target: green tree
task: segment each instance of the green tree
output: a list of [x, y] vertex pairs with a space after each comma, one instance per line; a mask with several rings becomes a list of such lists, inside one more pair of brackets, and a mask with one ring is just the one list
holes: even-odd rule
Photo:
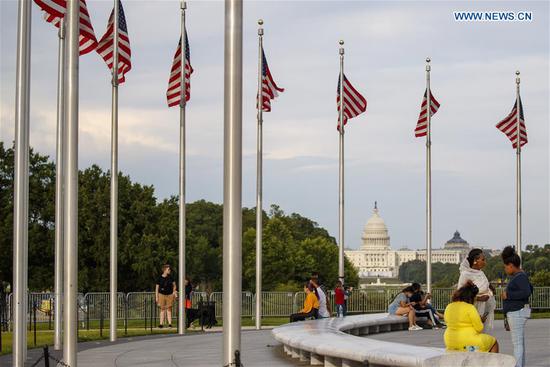
[[[152, 290], [162, 264], [169, 263], [177, 270], [178, 254], [178, 199], [176, 195], [157, 203], [153, 186], [145, 186], [131, 181], [130, 177], [119, 173], [118, 242], [118, 289], [123, 292]], [[263, 211], [263, 290], [300, 290], [303, 282], [308, 279], [313, 271], [318, 271], [330, 289], [336, 279], [338, 253], [335, 240], [315, 222], [297, 213], [287, 214], [278, 206], [273, 204], [268, 214]], [[78, 250], [79, 254], [79, 291], [107, 291], [109, 286], [110, 236], [110, 172], [93, 165], [79, 172]], [[30, 161], [29, 196], [29, 288], [34, 291], [53, 289], [54, 234], [55, 226], [55, 165], [50, 159], [31, 150]], [[194, 284], [200, 284], [201, 290], [222, 290], [223, 205], [200, 200], [186, 205], [186, 269]], [[12, 273], [13, 220], [13, 148], [6, 148], [0, 141], [0, 254], [0, 281], [11, 283]], [[242, 216], [243, 246], [243, 290], [255, 290], [256, 230], [256, 208], [243, 208]], [[357, 283], [357, 270], [345, 259], [346, 283], [353, 285]]]
[[296, 269], [296, 258], [297, 248], [296, 243], [289, 229], [279, 217], [272, 217], [267, 224], [265, 229], [263, 242], [264, 246], [263, 257], [263, 284], [266, 290], [274, 288], [285, 276], [291, 279]]
[[[458, 282], [459, 272], [459, 265], [455, 264], [441, 263], [432, 263], [432, 282], [435, 287], [452, 287]], [[414, 260], [413, 261], [407, 262], [401, 265], [399, 269], [399, 279], [404, 282], [411, 282], [426, 283], [426, 261]]]
[[550, 286], [550, 271], [545, 269], [546, 270], [540, 270], [535, 273], [530, 279], [533, 286]]
[[[30, 244], [28, 253], [29, 269], [29, 275], [28, 284], [30, 289], [53, 289], [53, 262], [43, 260], [53, 257], [53, 251], [54, 235], [53, 231], [55, 208], [55, 165], [49, 161], [47, 156], [40, 155], [31, 149], [29, 159], [29, 196], [28, 243]], [[0, 141], [0, 254], [0, 282], [5, 281], [11, 283], [12, 275], [13, 235], [13, 191], [14, 169], [14, 148], [5, 148], [4, 143]]]

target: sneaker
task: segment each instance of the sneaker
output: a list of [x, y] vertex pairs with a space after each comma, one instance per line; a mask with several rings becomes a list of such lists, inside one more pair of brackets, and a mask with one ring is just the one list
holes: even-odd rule
[[159, 325], [158, 328], [162, 329], [163, 327], [163, 325]]
[[172, 325], [170, 324], [169, 323], [168, 328], [172, 328]]
[[407, 329], [410, 331], [414, 331], [423, 330], [423, 328], [417, 325], [412, 325], [414, 326], [411, 326]]

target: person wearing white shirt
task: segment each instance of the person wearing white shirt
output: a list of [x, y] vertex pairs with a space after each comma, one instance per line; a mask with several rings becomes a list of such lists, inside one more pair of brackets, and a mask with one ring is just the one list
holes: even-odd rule
[[315, 292], [318, 297], [319, 301], [319, 318], [329, 318], [331, 314], [330, 311], [330, 306], [327, 302], [327, 298], [325, 293], [322, 289], [318, 283], [318, 281], [316, 278], [312, 278], [311, 281], [312, 284], [315, 288]]

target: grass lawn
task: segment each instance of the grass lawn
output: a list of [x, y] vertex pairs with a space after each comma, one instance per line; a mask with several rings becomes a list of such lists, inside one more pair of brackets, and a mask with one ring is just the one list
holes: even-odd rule
[[[165, 328], [161, 329], [158, 328], [158, 321], [154, 323], [152, 331], [148, 320], [147, 330], [143, 320], [129, 320], [127, 334], [125, 334], [124, 324], [120, 321], [117, 326], [117, 335], [119, 338], [157, 334], [173, 334], [177, 333], [177, 320], [173, 320], [173, 328], [169, 329]], [[36, 339], [36, 346], [34, 339], [34, 331], [27, 331], [27, 338], [28, 348], [40, 348], [46, 345], [53, 345], [54, 331], [48, 329], [48, 323], [37, 324]], [[109, 322], [105, 320], [102, 332], [99, 327], [100, 325], [99, 321], [90, 321], [90, 330], [87, 330], [81, 323], [79, 331], [79, 342], [83, 342], [107, 339], [109, 338]], [[2, 332], [2, 347], [0, 355], [11, 353], [12, 343], [12, 332]], [[281, 325], [288, 322], [288, 317], [282, 318], [263, 318], [262, 326], [274, 326]], [[242, 326], [255, 326], [255, 320], [250, 317], [242, 318]], [[201, 332], [198, 322], [194, 322], [192, 326], [188, 331], [191, 332]], [[217, 327], [224, 325], [219, 319]]]
[[[543, 319], [550, 318], [550, 312], [544, 311], [537, 311], [533, 310], [531, 315], [531, 319]], [[504, 315], [500, 312], [496, 312], [498, 313], [495, 313], [495, 319], [498, 320], [502, 320], [504, 319]]]

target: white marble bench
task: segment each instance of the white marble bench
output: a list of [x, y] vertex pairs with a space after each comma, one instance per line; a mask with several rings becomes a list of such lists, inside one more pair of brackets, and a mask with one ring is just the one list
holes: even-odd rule
[[283, 325], [272, 330], [273, 335], [276, 340], [283, 344], [284, 350], [287, 354], [304, 362], [308, 362], [312, 365], [323, 365], [327, 367], [381, 366], [426, 367], [444, 366], [449, 367], [454, 366], [515, 367], [515, 359], [510, 355], [487, 353], [459, 353], [448, 352], [440, 348], [425, 347], [375, 340], [360, 336], [381, 332], [387, 332], [407, 329], [408, 323], [406, 318], [384, 314], [367, 314], [361, 315], [299, 322]]

